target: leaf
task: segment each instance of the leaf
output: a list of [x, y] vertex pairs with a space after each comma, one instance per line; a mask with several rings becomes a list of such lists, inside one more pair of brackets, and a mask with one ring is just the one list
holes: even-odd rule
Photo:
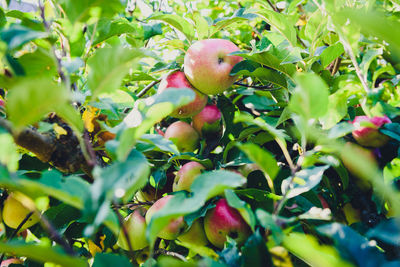
[[323, 34], [323, 31], [326, 31], [326, 26], [328, 18], [327, 16], [322, 15], [322, 12], [318, 9], [317, 11], [313, 12], [309, 18], [305, 27], [304, 33], [306, 38], [309, 40], [312, 45], [311, 47], [314, 51], [314, 47], [315, 43], [319, 37]]
[[166, 226], [171, 218], [175, 218], [182, 215], [186, 215], [195, 212], [203, 206], [207, 200], [223, 193], [227, 189], [232, 189], [242, 185], [245, 183], [245, 179], [240, 175], [233, 172], [220, 170], [218, 171], [206, 172], [201, 174], [196, 178], [191, 186], [192, 195], [188, 196], [182, 191], [174, 195], [163, 208], [154, 214], [147, 229], [147, 236], [152, 245], [158, 232]]
[[149, 56], [150, 54], [144, 50], [124, 48], [118, 46], [114, 46], [110, 48], [108, 47], [97, 49], [93, 56], [88, 59], [88, 65], [90, 69], [88, 77], [88, 85], [92, 92], [92, 100], [101, 93], [112, 92], [119, 88], [124, 77], [128, 74], [131, 67], [141, 58]]
[[288, 194], [285, 196], [289, 199], [299, 195], [306, 192], [310, 190], [319, 184], [322, 178], [324, 171], [330, 167], [328, 166], [322, 166], [318, 167], [312, 167], [307, 169], [301, 170], [295, 174], [293, 181], [291, 176], [282, 181], [281, 188], [282, 194]]
[[16, 171], [18, 168], [18, 162], [20, 158], [20, 156], [18, 152], [17, 151], [17, 147], [14, 142], [12, 135], [7, 132], [3, 132], [1, 128], [0, 129], [0, 164], [7, 166], [7, 169], [11, 172]]
[[154, 23], [152, 24], [142, 24], [144, 33], [144, 40], [147, 40], [154, 36], [163, 34], [162, 27], [161, 23]]
[[366, 234], [366, 237], [380, 240], [385, 242], [394, 246], [398, 245], [400, 241], [400, 230], [398, 218], [390, 218], [392, 219], [383, 220], [376, 226], [368, 231]]
[[380, 130], [383, 134], [387, 135], [398, 141], [400, 141], [400, 123], [387, 123], [389, 124], [384, 124]]
[[208, 37], [210, 25], [209, 27], [207, 20], [197, 11], [196, 11], [194, 12], [193, 13], [193, 17], [194, 25], [195, 25], [198, 38], [199, 41]]
[[317, 119], [325, 115], [328, 109], [328, 102], [329, 93], [328, 88], [324, 81], [320, 77], [315, 74], [311, 73], [300, 73], [296, 76], [297, 86], [290, 100], [289, 107], [292, 111], [300, 115], [307, 120], [313, 118]]
[[13, 25], [5, 29], [1, 30], [0, 34], [0, 38], [8, 45], [8, 50], [13, 50], [19, 48], [25, 44], [33, 40], [43, 38], [45, 38], [49, 35], [45, 32], [41, 32], [32, 30], [28, 28], [18, 25]]
[[51, 54], [47, 51], [43, 49], [38, 47], [33, 53], [27, 53], [23, 55], [18, 58], [18, 62], [23, 66], [25, 74], [28, 76], [53, 76], [57, 74], [57, 67], [54, 59]]
[[193, 27], [186, 19], [178, 15], [172, 14], [165, 14], [158, 12], [153, 14], [147, 19], [152, 20], [159, 20], [164, 22], [170, 25], [175, 28], [183, 34], [190, 43], [193, 40], [194, 36], [194, 32]]
[[391, 162], [387, 163], [383, 170], [383, 174], [385, 182], [389, 184], [393, 182], [397, 177], [400, 177], [400, 158], [394, 158]]
[[16, 128], [21, 128], [25, 126], [36, 122], [41, 119], [44, 115], [68, 104], [69, 97], [69, 93], [65, 87], [59, 84], [55, 84], [51, 77], [30, 77], [23, 79], [19, 82], [13, 85], [9, 92], [7, 102], [7, 111], [9, 115], [9, 118]]
[[272, 263], [272, 259], [268, 249], [262, 236], [259, 230], [252, 235], [248, 238], [246, 242], [241, 249], [242, 255], [242, 266], [254, 266], [252, 267], [261, 266], [274, 266]]
[[212, 36], [223, 29], [224, 28], [236, 22], [239, 22], [253, 19], [257, 17], [255, 14], [249, 13], [245, 13], [245, 8], [239, 8], [231, 17], [227, 18], [222, 18], [215, 22], [211, 30], [210, 36]]
[[10, 253], [17, 256], [26, 257], [35, 261], [43, 263], [49, 262], [54, 263], [58, 265], [64, 266], [68, 266], [87, 267], [87, 263], [86, 260], [74, 257], [68, 256], [61, 252], [63, 250], [59, 247], [47, 247], [43, 245], [37, 244], [24, 244], [20, 242], [10, 242], [6, 243], [1, 241], [0, 246], [0, 251], [3, 253]]
[[322, 67], [325, 68], [334, 60], [342, 54], [344, 53], [344, 49], [342, 44], [339, 42], [335, 44], [330, 46], [323, 50], [323, 51], [320, 56]]
[[245, 143], [247, 144], [242, 144], [238, 145], [239, 148], [246, 153], [247, 156], [261, 168], [263, 172], [269, 176], [272, 180], [274, 180], [279, 171], [279, 166], [278, 168], [277, 162], [273, 156], [270, 152], [266, 150], [261, 148], [255, 144], [249, 143]]
[[248, 225], [251, 227], [252, 231], [256, 230], [255, 229], [256, 221], [255, 215], [251, 209], [250, 205], [243, 201], [235, 194], [233, 190], [229, 189], [225, 189], [225, 196], [227, 201], [229, 205], [230, 206], [238, 210]]
[[102, 267], [115, 266], [128, 267], [132, 267], [132, 265], [127, 257], [126, 257], [122, 255], [107, 253], [96, 253], [95, 257], [94, 258], [93, 267]]
[[179, 152], [173, 142], [169, 140], [158, 134], [144, 134], [140, 139], [140, 141], [142, 141], [153, 144], [158, 150], [171, 153], [174, 154], [179, 154]]

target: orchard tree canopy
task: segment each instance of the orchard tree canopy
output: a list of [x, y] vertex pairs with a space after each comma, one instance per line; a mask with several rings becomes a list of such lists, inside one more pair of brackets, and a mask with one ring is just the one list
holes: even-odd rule
[[16, 264], [24, 266], [304, 266], [400, 266], [400, 56], [400, 0], [244, 0], [230, 1], [208, 0], [2, 0], [0, 4], [0, 256], [1, 267]]

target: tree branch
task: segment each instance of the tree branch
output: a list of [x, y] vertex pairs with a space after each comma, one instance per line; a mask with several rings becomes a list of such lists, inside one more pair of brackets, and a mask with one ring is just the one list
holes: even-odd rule
[[161, 81], [161, 79], [157, 79], [159, 80], [153, 81], [140, 91], [136, 96], [139, 98], [146, 94], [150, 89]]
[[276, 88], [272, 88], [271, 83], [270, 85], [260, 86], [244, 84], [239, 82], [236, 82], [233, 84], [249, 88], [252, 88], [265, 91], [274, 91], [282, 89], [282, 87]]

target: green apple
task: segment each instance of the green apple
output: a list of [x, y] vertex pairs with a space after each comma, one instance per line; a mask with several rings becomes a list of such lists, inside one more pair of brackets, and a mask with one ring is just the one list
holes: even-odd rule
[[205, 231], [207, 238], [214, 246], [219, 248], [223, 248], [228, 236], [236, 241], [238, 245], [242, 245], [251, 234], [251, 230], [247, 223], [242, 217], [239, 212], [239, 211], [229, 206], [226, 199], [221, 199], [216, 202], [216, 207], [208, 211], [205, 217], [204, 221], [204, 225]]
[[238, 77], [229, 75], [234, 65], [241, 61], [242, 57], [229, 54], [240, 50], [235, 44], [228, 40], [222, 39], [206, 39], [204, 40], [198, 41], [191, 45], [187, 51], [184, 58], [184, 71], [187, 78], [193, 86], [201, 92], [207, 95], [214, 95], [222, 93], [230, 87]]
[[203, 165], [197, 162], [193, 161], [192, 161], [183, 165], [175, 177], [174, 183], [173, 186], [173, 191], [178, 191], [183, 190], [190, 191], [190, 187], [193, 182], [202, 172], [205, 168]]
[[171, 88], [176, 89], [191, 89], [195, 94], [195, 99], [188, 104], [179, 108], [169, 115], [176, 118], [188, 118], [193, 116], [200, 112], [204, 108], [207, 103], [208, 97], [198, 91], [190, 84], [185, 75], [182, 71], [176, 71], [163, 78], [160, 83], [158, 90], [158, 93], [160, 93]]
[[[134, 251], [142, 249], [150, 245], [146, 238], [146, 228], [147, 226], [145, 218], [143, 215], [143, 210], [137, 208], [133, 213], [129, 214], [125, 219], [124, 224], [123, 224], [128, 233], [129, 238], [131, 246]], [[125, 250], [129, 250], [129, 246], [122, 228], [121, 229], [118, 238], [117, 245], [121, 247], [121, 248]]]
[[196, 219], [192, 224], [190, 228], [184, 233], [180, 235], [177, 239], [183, 243], [187, 243], [198, 246], [205, 246], [209, 243], [208, 242], [204, 229], [204, 227], [202, 219], [200, 218], [201, 219]]
[[[33, 201], [24, 195], [18, 192], [12, 192], [7, 198], [4, 202], [3, 207], [2, 215], [3, 221], [8, 227], [16, 229], [22, 222], [30, 212], [34, 211], [34, 205]], [[38, 222], [39, 222], [40, 218], [35, 211], [29, 218], [20, 229], [21, 231], [30, 227]]]
[[193, 127], [187, 123], [182, 121], [176, 121], [170, 125], [166, 130], [164, 137], [174, 142], [180, 152], [193, 152], [197, 149], [199, 142], [199, 135]]
[[[186, 228], [186, 224], [182, 215], [181, 217], [170, 219], [169, 224], [158, 233], [158, 237], [168, 240], [173, 240], [177, 238], [180, 234], [184, 232]], [[168, 195], [163, 197], [158, 200], [151, 206], [147, 212], [145, 217], [147, 224], [149, 224], [153, 215], [158, 211], [164, 207], [173, 196], [172, 195]]]

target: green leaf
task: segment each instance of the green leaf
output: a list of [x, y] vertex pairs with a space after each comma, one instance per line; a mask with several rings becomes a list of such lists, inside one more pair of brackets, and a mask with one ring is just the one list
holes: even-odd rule
[[211, 30], [210, 36], [212, 36], [223, 29], [224, 28], [234, 23], [253, 19], [257, 16], [254, 14], [245, 12], [245, 8], [239, 8], [231, 17], [227, 18], [221, 18], [216, 21]]
[[182, 191], [174, 195], [162, 209], [155, 213], [147, 229], [147, 238], [153, 243], [158, 232], [166, 226], [171, 218], [175, 218], [178, 216], [186, 215], [195, 212], [203, 206], [207, 200], [214, 197], [222, 194], [227, 189], [232, 189], [244, 184], [246, 180], [240, 175], [233, 172], [218, 170], [220, 171], [205, 172], [197, 177], [191, 186], [192, 195], [188, 196]]
[[88, 77], [88, 85], [92, 92], [92, 97], [93, 99], [101, 93], [112, 92], [119, 88], [123, 79], [129, 72], [130, 68], [141, 58], [149, 56], [149, 54], [143, 50], [125, 48], [116, 46], [98, 49], [92, 57], [88, 61], [88, 65], [90, 69]]
[[194, 11], [196, 12], [193, 12], [193, 19], [196, 29], [198, 40], [201, 40], [207, 38], [209, 34], [209, 30], [210, 26], [209, 26], [207, 21], [198, 11]]
[[328, 17], [323, 15], [321, 11], [318, 8], [318, 10], [311, 14], [310, 18], [309, 18], [305, 27], [304, 33], [307, 40], [310, 41], [311, 45], [310, 49], [312, 53], [313, 54], [316, 48], [317, 47], [315, 47], [318, 42], [318, 40], [322, 38], [324, 34], [327, 30], [326, 26], [328, 19]]
[[154, 36], [163, 34], [162, 27], [161, 23], [153, 23], [151, 24], [142, 24], [144, 33], [144, 40], [147, 40]]
[[225, 192], [225, 196], [229, 205], [230, 206], [238, 210], [244, 219], [251, 228], [253, 232], [255, 230], [256, 220], [255, 216], [249, 204], [244, 201], [243, 201], [236, 195], [232, 189], [226, 189]]
[[252, 267], [261, 266], [273, 266], [271, 255], [266, 245], [262, 235], [259, 230], [255, 232], [255, 233], [248, 238], [246, 242], [241, 249], [242, 253], [242, 266], [254, 266]]
[[0, 37], [8, 46], [8, 50], [13, 50], [19, 48], [23, 45], [33, 40], [43, 38], [45, 38], [49, 35], [45, 32], [41, 32], [32, 30], [28, 28], [18, 25], [13, 25], [6, 29], [3, 29], [0, 33]]
[[296, 81], [298, 85], [295, 90], [293, 94], [289, 103], [289, 108], [294, 112], [300, 115], [307, 120], [313, 118], [317, 119], [325, 115], [328, 109], [329, 98], [329, 91], [327, 86], [325, 82], [320, 77], [315, 74], [311, 73], [299, 73], [296, 77]]
[[14, 255], [22, 257], [26, 257], [32, 260], [43, 263], [49, 262], [54, 263], [61, 266], [66, 266], [87, 267], [87, 263], [86, 260], [74, 257], [68, 256], [64, 254], [62, 248], [58, 247], [47, 247], [43, 245], [37, 244], [24, 244], [20, 242], [10, 242], [6, 243], [1, 241], [0, 246], [0, 251], [3, 253], [10, 253]]
[[390, 183], [394, 181], [395, 178], [400, 177], [400, 158], [395, 158], [384, 167], [383, 173], [384, 179], [386, 183]]
[[282, 181], [281, 188], [282, 194], [288, 194], [285, 196], [289, 199], [297, 196], [303, 193], [307, 192], [319, 184], [322, 179], [323, 174], [325, 170], [329, 168], [329, 166], [321, 166], [317, 167], [313, 167], [306, 169], [301, 170], [296, 173], [293, 180], [291, 176]]
[[344, 53], [344, 49], [342, 44], [339, 42], [335, 44], [328, 47], [321, 53], [320, 57], [323, 69], [324, 68], [325, 68], [334, 60], [342, 54]]
[[27, 53], [18, 58], [18, 62], [23, 66], [25, 74], [28, 76], [53, 76], [57, 74], [57, 68], [54, 57], [47, 51], [39, 47], [32, 53]]
[[18, 152], [17, 151], [17, 147], [14, 142], [12, 135], [6, 132], [3, 132], [1, 128], [0, 129], [0, 164], [7, 166], [7, 167], [10, 172], [15, 171], [18, 169], [18, 162], [20, 158], [20, 156]]
[[126, 257], [122, 255], [107, 253], [96, 253], [92, 267], [104, 267], [113, 266], [128, 267], [132, 267], [132, 265], [127, 257]]
[[41, 119], [44, 115], [68, 104], [69, 97], [69, 93], [65, 87], [56, 83], [49, 77], [34, 77], [30, 78], [25, 78], [13, 85], [8, 95], [7, 104], [7, 111], [9, 115], [9, 118], [16, 128], [21, 128], [25, 126], [36, 122]]
[[279, 171], [279, 167], [277, 164], [277, 162], [274, 157], [270, 152], [266, 150], [261, 148], [255, 144], [249, 143], [244, 143], [246, 144], [242, 144], [238, 145], [239, 148], [246, 153], [247, 156], [261, 168], [263, 172], [269, 176], [272, 180], [274, 180]]
[[147, 19], [152, 20], [159, 20], [165, 22], [179, 31], [183, 34], [184, 34], [188, 41], [190, 42], [193, 40], [194, 36], [194, 27], [184, 18], [178, 15], [174, 14], [165, 14], [161, 13], [157, 12], [159, 13], [154, 13]]

